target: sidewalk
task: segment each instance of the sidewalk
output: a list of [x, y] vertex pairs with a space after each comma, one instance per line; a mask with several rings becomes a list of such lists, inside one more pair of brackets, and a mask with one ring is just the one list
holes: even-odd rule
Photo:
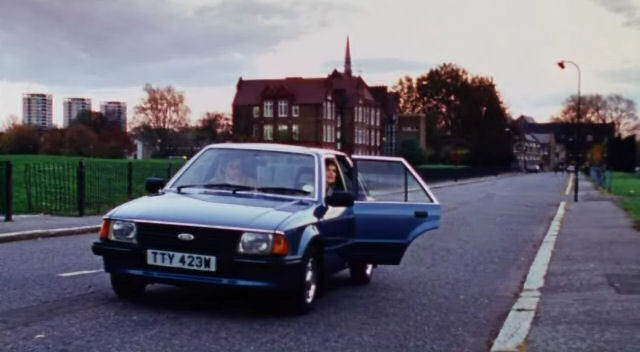
[[46, 237], [62, 236], [67, 235], [83, 233], [98, 232], [100, 227], [102, 216], [68, 217], [62, 216], [40, 215], [15, 215], [12, 222], [0, 222], [0, 243], [5, 242]]
[[542, 297], [526, 342], [525, 351], [640, 351], [640, 233], [633, 229], [632, 219], [609, 197], [599, 193], [591, 183], [581, 178], [579, 203], [574, 203], [571, 197], [567, 197], [567, 211], [559, 233], [542, 290]]

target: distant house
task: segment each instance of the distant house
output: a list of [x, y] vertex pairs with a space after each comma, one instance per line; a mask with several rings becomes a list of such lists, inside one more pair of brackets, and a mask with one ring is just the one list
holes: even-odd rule
[[544, 123], [537, 123], [531, 117], [521, 116], [516, 121], [516, 122], [523, 134], [532, 134], [540, 142], [542, 153], [548, 152], [547, 157], [541, 157], [544, 169], [553, 169], [559, 165], [567, 165], [573, 163], [573, 156], [576, 150], [580, 150], [581, 160], [585, 160], [586, 153], [596, 145], [605, 145], [612, 141], [615, 136], [615, 126], [611, 123], [596, 124], [592, 123], [581, 123], [579, 127], [580, 143], [575, 144], [577, 131], [575, 123], [560, 122]]
[[392, 105], [395, 100], [385, 87], [370, 87], [361, 77], [352, 75], [349, 42], [348, 38], [343, 73], [335, 70], [326, 77], [314, 78], [291, 77], [276, 79], [238, 79], [233, 105], [233, 134], [236, 139], [266, 142], [277, 142], [335, 149], [343, 151], [349, 154], [380, 155], [385, 151], [383, 136], [392, 129], [386, 127], [389, 121], [393, 121], [396, 109]]
[[513, 148], [514, 155], [517, 161], [517, 166], [520, 170], [525, 171], [533, 170], [537, 167], [540, 167], [542, 160], [542, 147], [540, 141], [532, 134], [526, 133], [521, 136], [521, 138], [514, 143]]

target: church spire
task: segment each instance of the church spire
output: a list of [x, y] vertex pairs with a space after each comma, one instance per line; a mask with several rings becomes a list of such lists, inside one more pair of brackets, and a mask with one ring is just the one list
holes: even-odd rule
[[344, 69], [344, 73], [349, 76], [351, 76], [352, 75], [351, 66], [350, 45], [349, 40], [349, 36], [347, 36], [346, 52], [345, 56]]

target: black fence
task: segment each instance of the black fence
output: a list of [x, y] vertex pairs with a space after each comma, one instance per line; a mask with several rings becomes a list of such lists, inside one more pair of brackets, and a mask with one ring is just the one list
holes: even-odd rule
[[0, 214], [3, 214], [4, 220], [7, 221], [12, 221], [12, 200], [13, 196], [12, 177], [12, 173], [13, 167], [11, 161], [0, 161]]
[[77, 163], [53, 162], [47, 162], [26, 164], [24, 178], [28, 212], [39, 212], [61, 214], [76, 214], [80, 216], [88, 214], [102, 214], [113, 207], [130, 199], [144, 194], [144, 180], [148, 177], [160, 177], [169, 180], [179, 169], [180, 165], [156, 163], [152, 164], [122, 163], [107, 164], [98, 162], [86, 162], [81, 161]]

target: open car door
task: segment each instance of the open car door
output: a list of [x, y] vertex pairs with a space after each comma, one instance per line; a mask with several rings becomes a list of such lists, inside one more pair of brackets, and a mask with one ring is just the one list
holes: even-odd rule
[[354, 206], [355, 228], [355, 237], [347, 252], [348, 260], [366, 263], [395, 265], [399, 264], [407, 248], [413, 240], [425, 232], [439, 227], [441, 213], [440, 204], [417, 173], [403, 158], [389, 157], [353, 156], [355, 178], [353, 188], [357, 192]]

